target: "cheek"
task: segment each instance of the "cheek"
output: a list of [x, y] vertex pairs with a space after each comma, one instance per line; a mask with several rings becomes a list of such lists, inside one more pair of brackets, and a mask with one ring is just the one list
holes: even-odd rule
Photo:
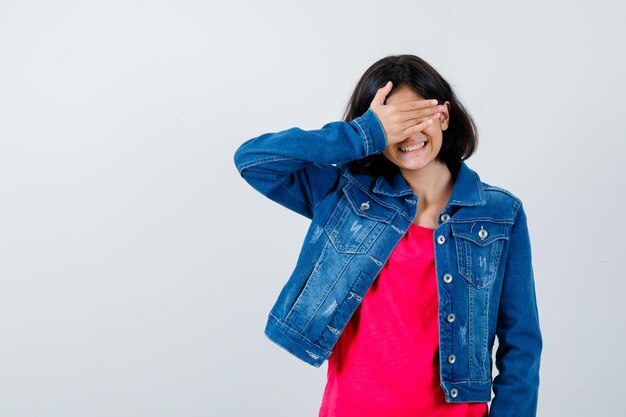
[[442, 140], [443, 132], [439, 123], [440, 122], [436, 122], [436, 124], [434, 124], [424, 129], [423, 132], [436, 142], [440, 142]]

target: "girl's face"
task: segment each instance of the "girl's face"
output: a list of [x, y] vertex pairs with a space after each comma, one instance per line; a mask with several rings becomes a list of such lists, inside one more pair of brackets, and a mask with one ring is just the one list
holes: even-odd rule
[[[418, 170], [424, 168], [434, 160], [438, 154], [442, 146], [443, 130], [446, 130], [448, 126], [450, 104], [447, 100], [444, 104], [445, 108], [441, 113], [440, 117], [434, 119], [432, 124], [421, 131], [413, 133], [412, 135], [401, 142], [387, 147], [383, 153], [388, 159], [400, 168], [406, 170]], [[412, 88], [405, 84], [399, 87], [386, 98], [385, 104], [392, 104], [415, 100], [423, 100], [426, 99], [417, 94]], [[418, 145], [425, 141], [426, 143], [422, 148], [415, 150], [402, 151], [401, 148]]]

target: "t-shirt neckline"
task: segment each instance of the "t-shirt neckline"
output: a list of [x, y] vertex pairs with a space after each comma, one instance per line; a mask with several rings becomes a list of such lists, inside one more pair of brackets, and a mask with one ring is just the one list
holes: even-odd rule
[[434, 229], [436, 228], [431, 228], [419, 225], [415, 223], [411, 223], [411, 225], [421, 229], [432, 231], [436, 230]]

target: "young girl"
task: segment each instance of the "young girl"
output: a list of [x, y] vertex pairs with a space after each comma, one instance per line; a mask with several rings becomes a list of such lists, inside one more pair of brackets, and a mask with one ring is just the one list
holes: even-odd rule
[[[318, 367], [328, 358], [327, 382], [319, 411], [319, 417], [492, 416], [536, 416], [542, 336], [539, 325], [527, 219], [521, 200], [506, 189], [483, 182], [465, 162], [477, 148], [476, 126], [446, 80], [430, 65], [414, 54], [384, 57], [367, 69], [355, 88], [342, 121], [330, 122], [320, 129], [307, 131], [296, 127], [250, 139], [238, 148], [233, 158], [238, 171], [249, 184], [268, 198], [312, 220], [295, 268], [269, 314], [265, 333], [271, 340], [301, 360]], [[495, 336], [499, 337], [496, 355], [497, 376], [492, 379], [492, 354]]]

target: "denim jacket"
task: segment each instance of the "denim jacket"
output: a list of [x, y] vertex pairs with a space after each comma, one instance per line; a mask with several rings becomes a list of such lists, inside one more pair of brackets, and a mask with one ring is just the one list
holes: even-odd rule
[[[265, 333], [269, 339], [306, 363], [319, 367], [328, 357], [346, 325], [396, 246], [416, 217], [419, 200], [399, 171], [390, 179], [351, 172], [345, 165], [350, 161], [383, 152], [387, 145], [385, 132], [376, 114], [369, 108], [363, 115], [349, 122], [339, 121], [328, 123], [320, 129], [307, 131], [296, 127], [274, 133], [266, 133], [242, 143], [234, 154], [234, 162], [240, 174], [253, 188], [275, 202], [312, 220], [293, 271], [268, 315]], [[447, 402], [491, 402], [490, 417], [535, 416], [538, 397], [540, 358], [542, 346], [526, 215], [521, 200], [505, 189], [482, 182], [477, 174], [461, 160], [450, 199], [438, 216], [438, 225], [433, 234], [438, 298], [440, 384]], [[495, 361], [499, 374], [492, 380], [492, 350], [496, 334], [499, 338]]]

